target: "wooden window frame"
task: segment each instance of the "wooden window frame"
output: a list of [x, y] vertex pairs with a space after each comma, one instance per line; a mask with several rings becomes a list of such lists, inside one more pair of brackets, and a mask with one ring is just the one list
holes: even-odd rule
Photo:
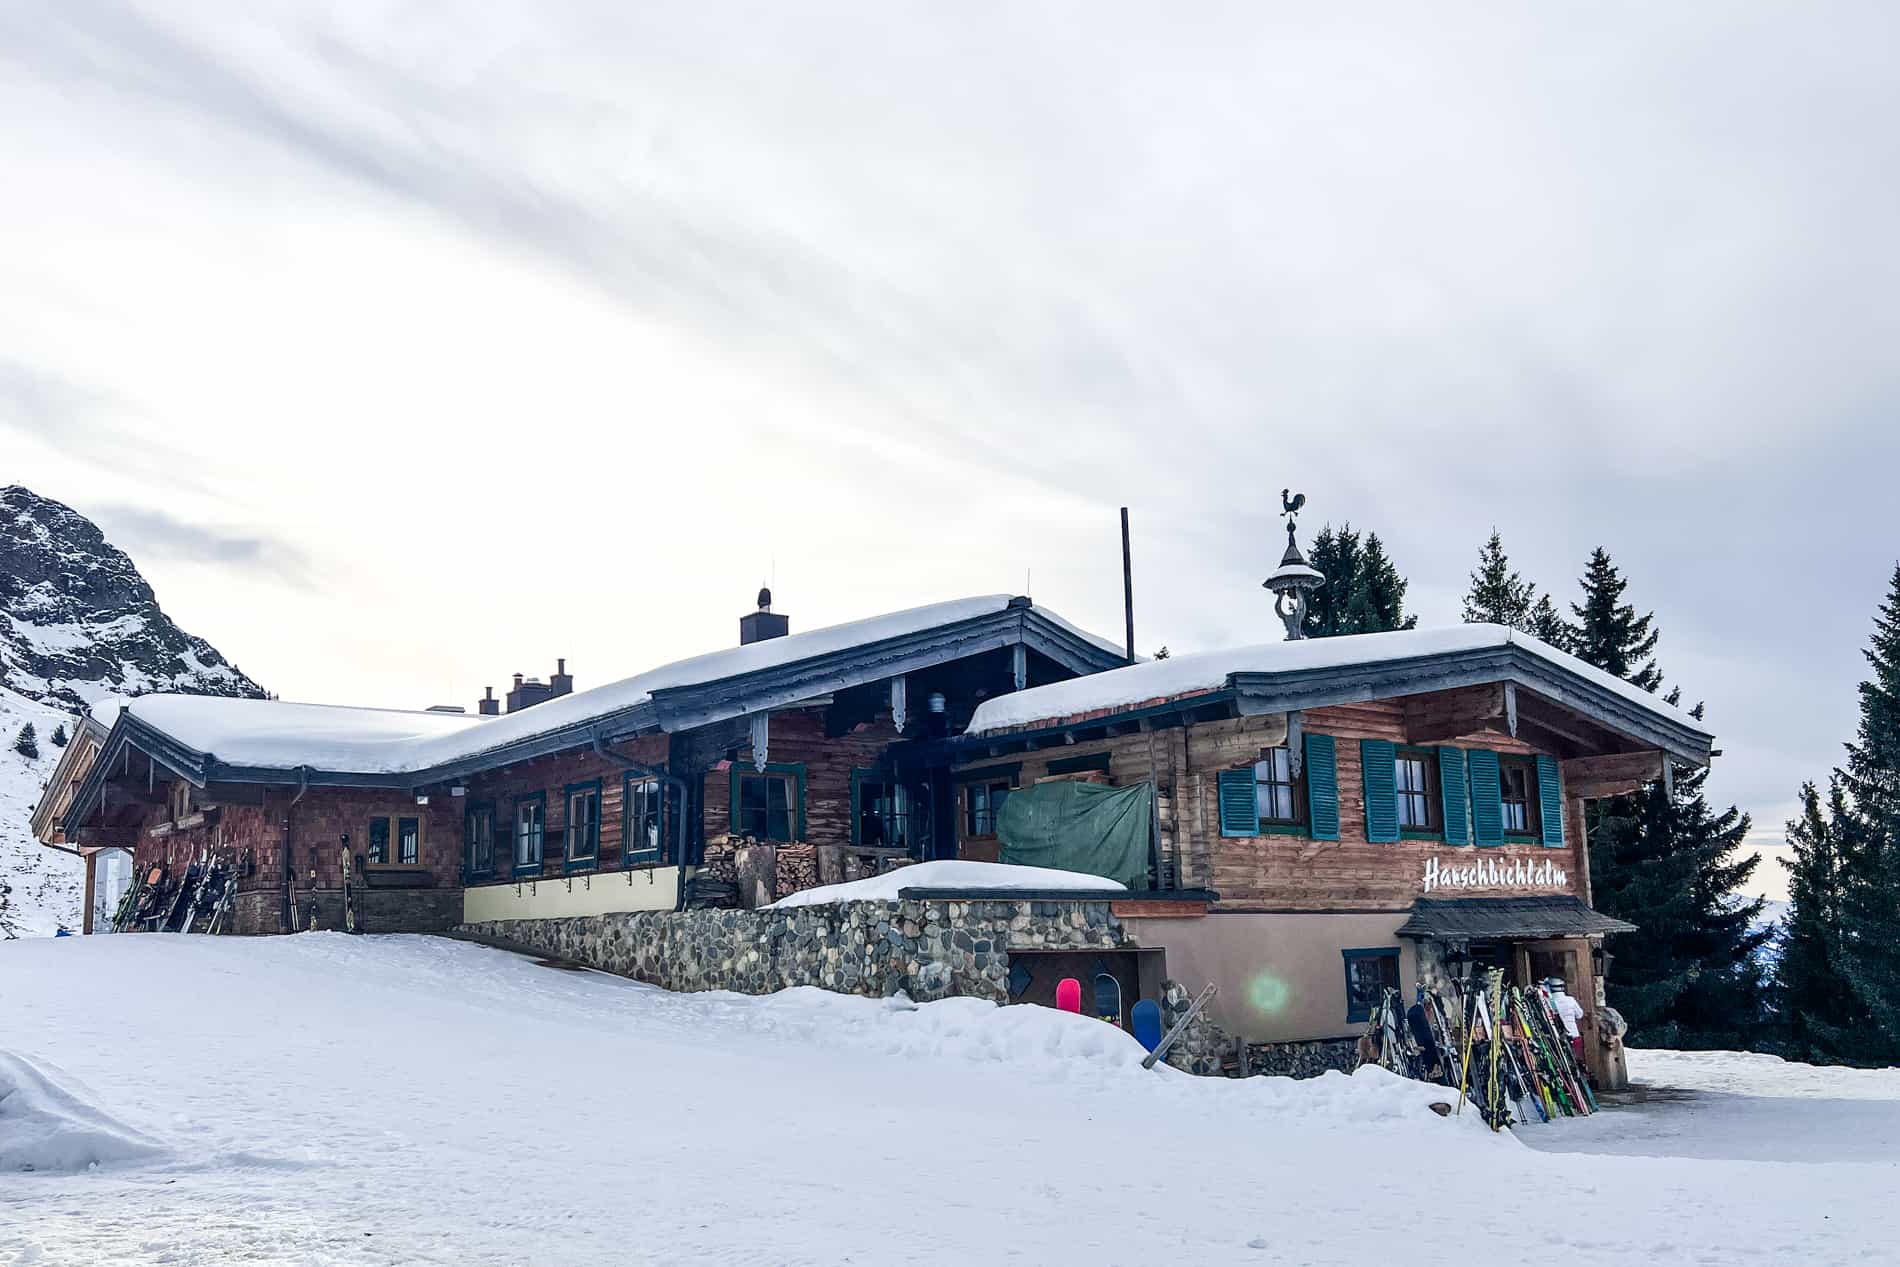
[[[567, 873], [594, 870], [599, 868], [603, 791], [601, 778], [565, 785], [563, 789], [563, 871]], [[586, 831], [585, 852], [577, 852], [574, 811], [577, 798], [590, 798], [592, 806], [591, 815]]]
[[[779, 840], [764, 836], [749, 837], [767, 843], [799, 843], [807, 839], [806, 792], [806, 767], [804, 763], [788, 763], [768, 762], [763, 771], [756, 770], [750, 762], [734, 762], [731, 773], [728, 812], [728, 833], [736, 838], [745, 834], [740, 831], [742, 788], [746, 779], [778, 779], [789, 783], [787, 814], [790, 839]], [[767, 826], [769, 831], [769, 792]]]
[[[621, 845], [623, 866], [656, 864], [662, 861], [666, 850], [668, 820], [675, 811], [670, 803], [670, 788], [663, 779], [630, 771], [622, 777], [622, 832]], [[649, 786], [657, 790], [658, 816], [657, 844], [652, 847], [630, 847], [632, 841], [644, 840]]]
[[[510, 856], [512, 873], [519, 877], [533, 877], [541, 874], [545, 860], [546, 828], [546, 791], [540, 791], [514, 797], [511, 804]], [[521, 833], [521, 808], [529, 804], [536, 804], [539, 808], [538, 833], [534, 859], [530, 862], [523, 862], [520, 855]]]
[[[1499, 779], [1500, 819], [1503, 839], [1511, 843], [1541, 843], [1542, 836], [1540, 779], [1535, 755], [1499, 753]], [[1512, 829], [1510, 808], [1520, 803], [1507, 795], [1510, 770], [1522, 770], [1524, 780], [1524, 797], [1523, 801], [1525, 826], [1521, 829]]]
[[[1014, 774], [1008, 776], [971, 780], [960, 787], [960, 824], [965, 840], [987, 841], [997, 839], [996, 823], [997, 807], [994, 800], [994, 792], [1000, 788], [1005, 792], [1004, 799], [1019, 790], [1017, 778]], [[978, 830], [977, 794], [982, 791], [984, 805], [982, 813], [987, 816], [990, 830], [986, 832]]]
[[[1401, 839], [1444, 839], [1442, 780], [1438, 754], [1434, 749], [1415, 746], [1400, 746], [1395, 749], [1394, 783], [1397, 818]], [[1399, 769], [1408, 761], [1420, 762], [1424, 788], [1414, 791], [1405, 788]], [[1421, 798], [1425, 808], [1425, 823], [1421, 825], [1405, 823], [1407, 800], [1413, 797]]]
[[[371, 815], [364, 837], [365, 845], [364, 861], [366, 867], [380, 867], [392, 865], [391, 861], [394, 833], [393, 814]], [[380, 852], [378, 846], [376, 829], [380, 825], [382, 829]]]
[[[1260, 835], [1310, 835], [1310, 820], [1304, 774], [1295, 775], [1291, 773], [1291, 755], [1289, 745], [1282, 744], [1260, 750], [1260, 758], [1249, 767], [1255, 789], [1256, 814]], [[1259, 790], [1262, 786], [1285, 787], [1294, 814], [1289, 818], [1269, 818], [1258, 814]], [[1260, 776], [1261, 767], [1273, 763], [1275, 753], [1286, 753], [1288, 779], [1283, 783], [1276, 779], [1262, 780]]]
[[[465, 806], [464, 819], [464, 856], [463, 861], [465, 881], [471, 882], [492, 879], [495, 873], [497, 816], [495, 802], [491, 801], [472, 801]], [[473, 832], [474, 824], [484, 817], [488, 822], [488, 866], [478, 868], [475, 864]]]
[[[422, 867], [425, 844], [425, 820], [422, 814], [400, 814], [392, 816], [395, 821], [392, 834], [395, 857], [393, 865], [400, 867]], [[403, 857], [403, 843], [404, 839], [403, 824], [411, 822], [415, 823], [415, 855], [412, 859]]]
[[1368, 961], [1389, 962], [1393, 965], [1393, 987], [1403, 990], [1402, 966], [1399, 947], [1346, 949], [1341, 950], [1344, 969], [1348, 1024], [1363, 1024], [1370, 1020], [1371, 1007], [1357, 1007], [1354, 997], [1353, 967], [1356, 963]]

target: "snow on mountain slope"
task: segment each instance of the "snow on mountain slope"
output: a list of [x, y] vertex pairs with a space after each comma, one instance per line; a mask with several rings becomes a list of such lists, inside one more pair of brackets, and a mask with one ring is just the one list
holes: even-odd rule
[[[1695, 1137], [1650, 1133], [1644, 1155], [1594, 1156], [1631, 1116], [1622, 1110], [1543, 1129], [1538, 1149], [1428, 1108], [1446, 1092], [1370, 1069], [1349, 1078], [1217, 1080], [1141, 1069], [1134, 1041], [1091, 1018], [956, 999], [922, 1006], [796, 990], [766, 997], [673, 993], [442, 938], [317, 935], [250, 939], [147, 935], [0, 943], [0, 1040], [30, 1068], [39, 1133], [31, 1173], [6, 1176], [0, 1262], [431, 1264], [1145, 1264], [1583, 1263], [1862, 1264], [1900, 1260], [1890, 1196], [1894, 1162], [1818, 1132], [1807, 1163], [1699, 1157]], [[1710, 1095], [1707, 1115], [1683, 1117], [1686, 1131], [1711, 1130], [1741, 1098]]]
[[204, 640], [185, 633], [160, 609], [152, 589], [125, 553], [109, 543], [93, 523], [69, 507], [16, 485], [0, 489], [0, 684], [34, 699], [77, 709], [108, 693], [132, 695], [166, 691], [261, 698], [264, 692]]
[[[32, 836], [29, 820], [42, 788], [58, 761], [62, 750], [51, 741], [55, 729], [63, 724], [70, 735], [75, 718], [0, 686], [0, 938], [53, 934], [61, 925], [76, 930], [79, 926], [84, 871], [77, 857], [42, 847]], [[30, 723], [35, 728], [39, 757], [31, 760], [14, 750], [15, 741], [23, 725]]]

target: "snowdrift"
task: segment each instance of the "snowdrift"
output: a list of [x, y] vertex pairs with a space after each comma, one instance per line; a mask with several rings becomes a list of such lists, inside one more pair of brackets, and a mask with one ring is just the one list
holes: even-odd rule
[[904, 888], [952, 888], [1071, 892], [1109, 895], [1127, 891], [1123, 883], [1100, 876], [1051, 868], [961, 860], [940, 860], [915, 864], [859, 880], [801, 890], [762, 909], [779, 909], [857, 901], [895, 901]]
[[95, 1106], [76, 1084], [55, 1077], [49, 1068], [14, 1053], [0, 1050], [0, 1173], [31, 1171], [73, 1171], [126, 1163], [151, 1163], [169, 1158], [169, 1149]]

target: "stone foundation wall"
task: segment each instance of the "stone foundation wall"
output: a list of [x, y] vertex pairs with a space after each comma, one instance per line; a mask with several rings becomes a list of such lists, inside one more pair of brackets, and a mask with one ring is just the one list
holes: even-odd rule
[[1251, 1073], [1310, 1079], [1330, 1070], [1350, 1073], [1356, 1065], [1357, 1039], [1329, 1039], [1299, 1042], [1248, 1044], [1248, 1059]]
[[864, 902], [760, 911], [720, 910], [621, 913], [560, 919], [495, 921], [461, 926], [465, 934], [567, 959], [678, 991], [721, 989], [756, 994], [802, 985], [879, 998], [901, 992], [921, 1002], [958, 995], [1008, 1001], [1009, 950], [1127, 950], [1135, 947], [1106, 902], [932, 901]]

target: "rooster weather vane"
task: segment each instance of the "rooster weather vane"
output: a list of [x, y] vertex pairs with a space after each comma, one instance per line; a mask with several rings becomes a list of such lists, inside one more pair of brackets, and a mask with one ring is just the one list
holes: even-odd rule
[[1287, 546], [1279, 567], [1262, 585], [1275, 594], [1275, 609], [1285, 625], [1287, 638], [1292, 641], [1304, 637], [1303, 627], [1309, 593], [1323, 584], [1323, 575], [1309, 565], [1299, 550], [1296, 540], [1296, 517], [1307, 501], [1305, 493], [1293, 494], [1290, 489], [1282, 489], [1282, 514], [1285, 519], [1288, 536]]

